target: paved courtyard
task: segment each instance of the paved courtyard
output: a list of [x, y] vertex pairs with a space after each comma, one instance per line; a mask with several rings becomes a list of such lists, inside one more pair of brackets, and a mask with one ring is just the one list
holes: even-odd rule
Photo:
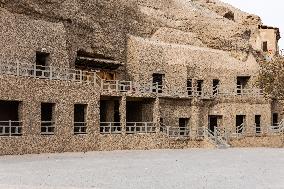
[[111, 189], [183, 189], [187, 188], [198, 189], [214, 188], [258, 189], [276, 189], [284, 188], [284, 149], [275, 149], [259, 148], [257, 149], [235, 149], [217, 150], [201, 149], [179, 150], [130, 151], [101, 152], [79, 153], [49, 154], [16, 156], [6, 156], [0, 157], [0, 188], [7, 189], [32, 189], [36, 188], [43, 189], [77, 189], [82, 188]]

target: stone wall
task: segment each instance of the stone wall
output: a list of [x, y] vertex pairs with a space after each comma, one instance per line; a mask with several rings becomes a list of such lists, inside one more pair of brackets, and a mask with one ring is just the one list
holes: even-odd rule
[[282, 134], [282, 136], [274, 135], [276, 136], [258, 137], [246, 137], [242, 139], [237, 139], [230, 141], [231, 146], [234, 147], [266, 147], [279, 148], [283, 148], [284, 146], [284, 138]]
[[0, 39], [2, 43], [2, 47], [6, 48], [0, 48], [1, 62], [9, 62], [13, 63], [17, 62], [26, 63], [30, 63], [35, 62], [36, 58], [36, 51], [43, 51], [50, 54], [49, 65], [60, 67], [69, 67], [69, 58], [67, 50], [66, 40], [67, 36], [64, 25], [61, 23], [57, 23], [49, 22], [42, 20], [37, 20], [31, 19], [25, 15], [13, 14], [4, 9], [0, 8], [0, 15], [2, 19], [0, 21], [1, 30], [0, 33]]
[[181, 140], [169, 139], [163, 135], [157, 134], [145, 134], [139, 135], [92, 135], [70, 136], [28, 136], [9, 138], [0, 138], [0, 155], [10, 155], [38, 153], [73, 152], [101, 151], [122, 150], [139, 150], [162, 149], [174, 149], [197, 148], [214, 148], [214, 145], [207, 141], [199, 141]]

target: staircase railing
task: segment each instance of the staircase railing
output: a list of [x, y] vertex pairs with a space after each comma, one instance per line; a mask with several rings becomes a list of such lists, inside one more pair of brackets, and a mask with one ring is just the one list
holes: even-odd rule
[[282, 120], [277, 124], [273, 125], [269, 127], [268, 128], [268, 133], [275, 134], [279, 134], [284, 133], [284, 120]]

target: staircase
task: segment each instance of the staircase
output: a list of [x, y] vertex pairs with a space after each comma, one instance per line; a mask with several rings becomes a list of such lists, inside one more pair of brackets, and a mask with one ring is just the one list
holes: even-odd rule
[[227, 141], [228, 141], [227, 133], [222, 131], [222, 130], [216, 127], [214, 128], [214, 132], [207, 128], [204, 128], [204, 137], [208, 139], [209, 139], [209, 141], [216, 145], [217, 148], [221, 149], [225, 149], [230, 147], [230, 146]]
[[284, 118], [282, 121], [277, 124], [269, 127], [269, 131], [268, 132], [272, 134], [279, 134], [283, 133], [284, 135]]

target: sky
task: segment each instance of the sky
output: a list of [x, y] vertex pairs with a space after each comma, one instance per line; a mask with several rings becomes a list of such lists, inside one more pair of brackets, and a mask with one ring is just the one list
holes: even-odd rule
[[279, 42], [279, 45], [280, 49], [284, 49], [284, 1], [282, 0], [220, 0], [222, 1], [230, 4], [246, 12], [250, 13], [255, 14], [261, 17], [263, 24], [266, 25], [280, 28], [281, 36], [282, 37]]

